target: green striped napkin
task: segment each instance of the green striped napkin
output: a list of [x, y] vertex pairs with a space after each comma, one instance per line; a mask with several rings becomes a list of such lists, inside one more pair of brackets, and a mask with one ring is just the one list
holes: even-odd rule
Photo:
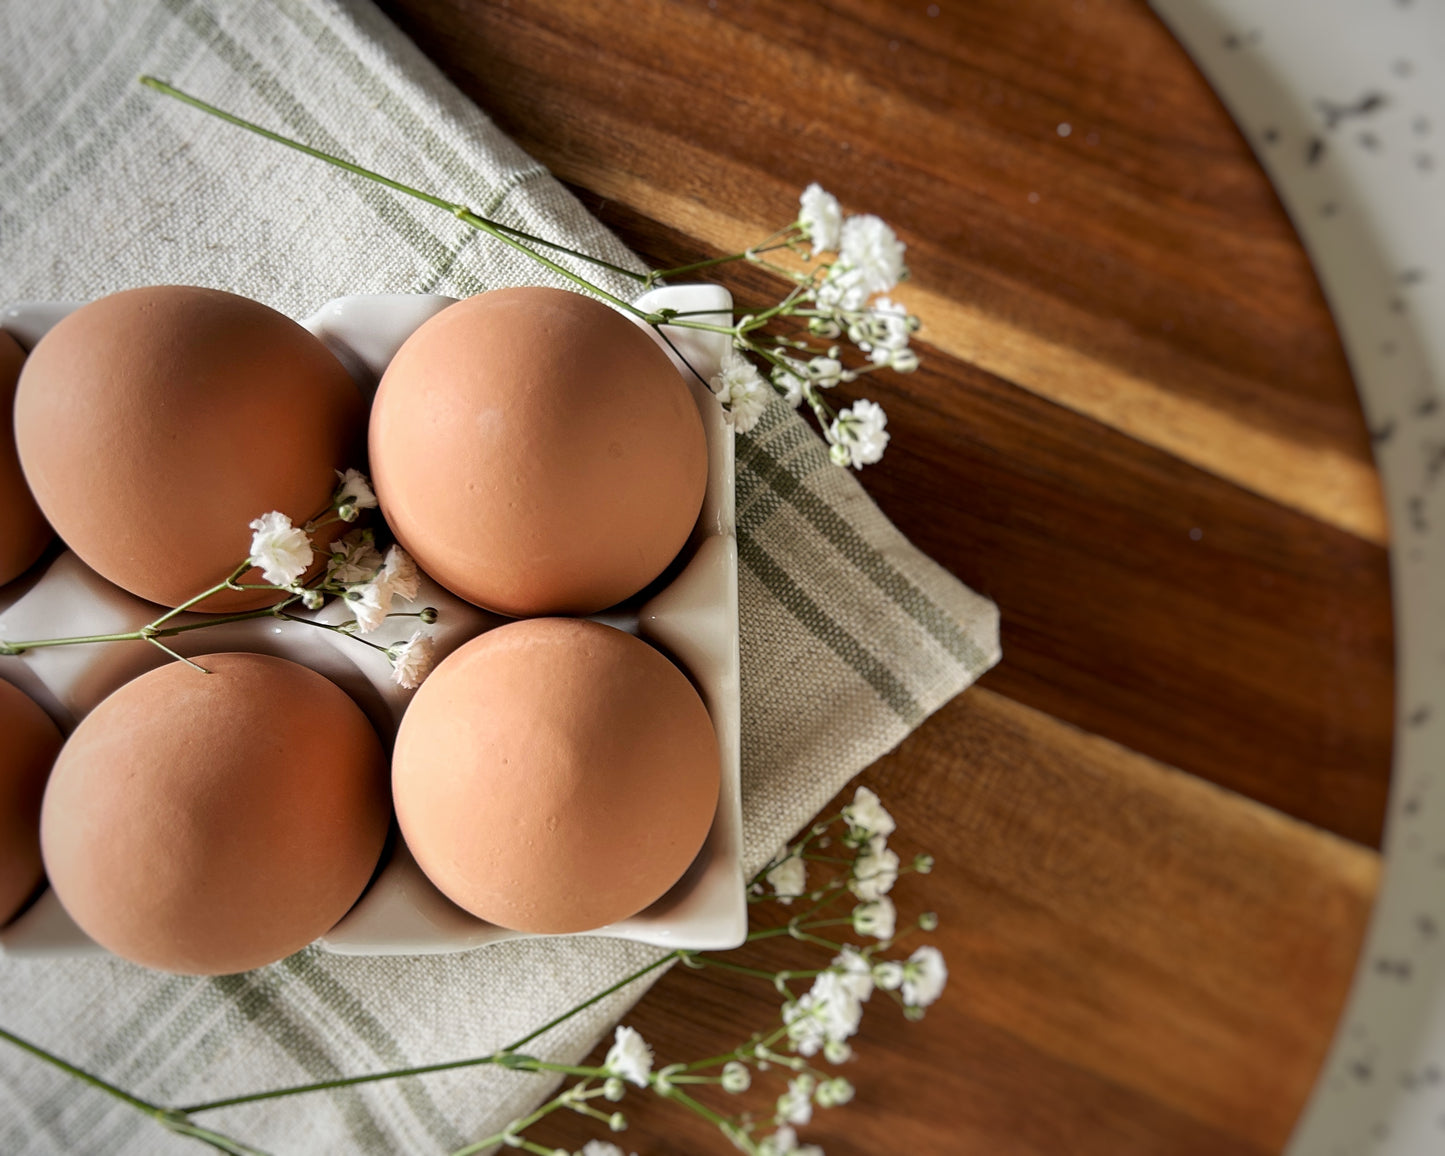
[[[145, 71], [318, 145], [470, 204], [479, 212], [635, 268], [635, 260], [537, 164], [506, 139], [368, 4], [302, 0], [232, 3], [222, 0], [50, 1], [0, 6], [0, 301], [86, 299], [138, 284], [175, 282], [231, 288], [297, 317], [344, 293], [413, 291], [463, 296], [506, 284], [546, 283], [542, 270], [449, 217], [415, 206], [155, 96], [134, 82]], [[998, 659], [996, 609], [908, 546], [793, 412], [778, 405], [739, 446], [738, 491], [742, 602], [744, 807], [747, 868], [759, 866], [848, 780]], [[177, 1104], [299, 1082], [488, 1052], [655, 958], [656, 949], [603, 938], [513, 942], [451, 957], [349, 958], [308, 951], [253, 974], [217, 979], [163, 977], [108, 958], [0, 961], [0, 1024], [142, 1095]], [[485, 1069], [224, 1111], [215, 1125], [278, 1153], [443, 1152], [493, 1131], [543, 1097], [537, 1076]], [[163, 1153], [195, 1151], [130, 1110], [20, 1054], [0, 1048], [0, 1153]], [[642, 992], [637, 983], [532, 1046], [556, 1059], [579, 1059]]]

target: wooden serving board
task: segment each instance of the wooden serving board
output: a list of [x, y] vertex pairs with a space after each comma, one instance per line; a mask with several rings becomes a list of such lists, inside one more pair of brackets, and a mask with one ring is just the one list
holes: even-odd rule
[[[885, 462], [862, 475], [867, 490], [913, 542], [1002, 607], [1005, 662], [864, 775], [900, 819], [899, 850], [933, 850], [939, 869], [900, 891], [938, 910], [951, 987], [921, 1025], [871, 1008], [857, 1043], [855, 1104], [819, 1115], [804, 1137], [835, 1156], [891, 1151], [931, 1154], [1264, 1154], [1282, 1149], [1333, 1034], [1376, 887], [1394, 713], [1386, 526], [1367, 436], [1337, 336], [1302, 249], [1250, 150], [1192, 64], [1141, 0], [972, 0], [940, 4], [789, 0], [671, 2], [384, 0], [382, 7], [474, 100], [643, 256], [662, 266], [738, 250], [795, 216], [798, 190], [817, 179], [853, 210], [883, 214], [906, 240], [913, 279], [902, 295], [923, 320], [921, 372], [870, 383], [894, 438]], [[724, 1052], [775, 1003], [753, 978], [667, 976], [629, 1017], [664, 1058]], [[725, 1140], [662, 1103], [631, 1106], [627, 1150], [659, 1156], [727, 1151]], [[722, 277], [739, 300], [776, 300], [778, 285], [747, 269]], [[552, 1118], [537, 1139], [576, 1148], [594, 1131], [586, 1120]], [[760, 966], [793, 957], [759, 943]]]

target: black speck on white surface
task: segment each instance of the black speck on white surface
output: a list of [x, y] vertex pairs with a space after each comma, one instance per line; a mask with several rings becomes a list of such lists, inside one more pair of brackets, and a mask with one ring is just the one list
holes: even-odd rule
[[1424, 460], [1426, 480], [1427, 485], [1432, 485], [1445, 471], [1445, 442], [1426, 442], [1424, 446]]
[[1413, 495], [1408, 498], [1407, 503], [1411, 529], [1417, 533], [1424, 534], [1429, 531], [1429, 523], [1425, 516], [1425, 505], [1423, 497], [1417, 495]]
[[1375, 974], [1403, 982], [1407, 982], [1411, 979], [1413, 972], [1412, 964], [1407, 960], [1398, 958], [1378, 958], [1372, 968]]

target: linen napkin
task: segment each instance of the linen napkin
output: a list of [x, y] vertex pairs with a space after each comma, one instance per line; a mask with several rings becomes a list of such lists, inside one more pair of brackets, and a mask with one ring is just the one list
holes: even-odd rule
[[[437, 292], [461, 297], [501, 285], [549, 282], [545, 271], [449, 217], [249, 136], [141, 88], [135, 78], [148, 71], [232, 110], [525, 229], [634, 268], [637, 262], [539, 166], [509, 141], [368, 4], [306, 0], [51, 0], [0, 8], [0, 301], [82, 300], [145, 283], [185, 283], [231, 289], [299, 317], [331, 297], [358, 292]], [[792, 410], [776, 404], [738, 449], [746, 869], [755, 870], [847, 781], [998, 659], [996, 609], [907, 545]], [[169, 978], [110, 959], [0, 959], [0, 1024], [139, 1094], [171, 1104], [486, 1052], [528, 1031], [658, 956], [657, 949], [608, 939], [515, 941], [455, 956], [350, 958], [308, 950], [272, 967], [229, 978]], [[446, 1152], [494, 1131], [541, 1099], [547, 1087], [534, 1075], [479, 1069], [223, 1111], [207, 1121], [274, 1153]], [[124, 1106], [11, 1049], [0, 1047], [0, 1150], [8, 1154], [95, 1151], [154, 1154], [197, 1150]], [[637, 982], [529, 1046], [552, 1059], [578, 1060], [644, 990]], [[625, 294], [628, 282], [601, 278], [604, 289]]]

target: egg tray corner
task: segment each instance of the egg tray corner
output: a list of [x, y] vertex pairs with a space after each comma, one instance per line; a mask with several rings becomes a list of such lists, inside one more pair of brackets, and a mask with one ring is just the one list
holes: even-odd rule
[[[634, 917], [585, 933], [683, 949], [725, 949], [746, 938], [746, 899], [741, 867], [740, 698], [733, 433], [706, 385], [727, 351], [727, 336], [693, 329], [669, 329], [667, 342], [645, 327], [681, 371], [702, 414], [709, 455], [707, 487], [699, 520], [679, 562], [641, 596], [592, 618], [654, 643], [687, 671], [707, 706], [719, 742], [721, 785], [717, 810], [705, 844], [686, 873], [662, 898]], [[531, 935], [486, 924], [450, 902], [424, 875], [395, 829], [370, 886], [341, 921], [317, 941], [322, 950], [351, 955], [435, 954], [462, 951]], [[176, 649], [185, 656], [225, 650], [255, 651], [292, 659], [321, 672], [345, 689], [368, 715], [389, 748], [412, 692], [394, 685], [385, 656], [325, 629], [259, 618], [178, 636]], [[157, 609], [100, 578], [69, 551], [61, 551], [0, 591], [0, 638], [124, 632], [154, 619]], [[0, 675], [38, 701], [67, 733], [112, 690], [169, 659], [152, 647], [125, 642], [44, 649], [0, 658]], [[328, 302], [301, 323], [332, 349], [369, 401], [385, 368], [406, 337], [454, 299], [435, 295], [380, 294], [343, 297]], [[48, 887], [0, 933], [0, 951], [9, 956], [51, 956], [98, 953], [103, 951], [77, 927]], [[436, 606], [440, 615], [435, 630], [439, 659], [482, 632], [507, 621], [464, 602], [425, 577], [414, 606]], [[731, 313], [731, 294], [717, 285], [687, 285], [650, 290], [635, 302], [639, 307], [716, 314], [705, 318], [725, 325]], [[0, 326], [28, 350], [76, 304], [25, 302], [0, 311]], [[385, 646], [407, 637], [412, 620], [388, 620], [371, 638]], [[315, 616], [339, 622], [349, 614], [334, 602]]]

